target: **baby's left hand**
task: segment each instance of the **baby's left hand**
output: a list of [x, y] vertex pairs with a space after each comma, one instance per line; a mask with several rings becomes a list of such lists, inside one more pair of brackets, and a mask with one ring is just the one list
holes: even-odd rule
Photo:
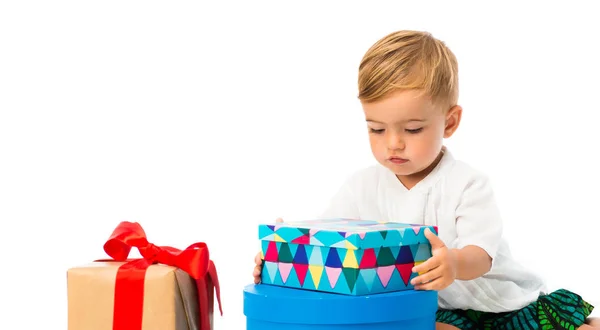
[[446, 247], [442, 240], [427, 228], [424, 234], [431, 244], [432, 252], [432, 257], [426, 261], [413, 268], [413, 272], [421, 274], [413, 279], [411, 282], [415, 287], [416, 290], [434, 290], [439, 291], [447, 287], [452, 284], [456, 277], [456, 271], [457, 265], [455, 253]]

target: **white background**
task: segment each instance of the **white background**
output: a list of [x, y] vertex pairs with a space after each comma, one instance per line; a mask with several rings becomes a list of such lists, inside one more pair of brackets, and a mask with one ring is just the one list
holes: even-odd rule
[[456, 136], [446, 142], [456, 156], [483, 170], [492, 178], [505, 221], [506, 235], [517, 258], [546, 277], [550, 289], [562, 287], [578, 292], [600, 308], [599, 259], [598, 167], [597, 156], [600, 75], [597, 9], [574, 1], [563, 7], [534, 2], [492, 5], [458, 3], [448, 4], [308, 1], [290, 2], [218, 1], [211, 5], [182, 1], [20, 1], [0, 3], [0, 226], [1, 263], [0, 300], [8, 305], [0, 313], [0, 329], [67, 329], [66, 270], [105, 256], [102, 246], [120, 220], [139, 221], [153, 243], [181, 248], [198, 241], [206, 242], [220, 274], [225, 315], [216, 319], [218, 329], [244, 329], [242, 290], [252, 279], [253, 257], [258, 250], [257, 225], [280, 216], [290, 220], [315, 216], [348, 174], [373, 162], [368, 146], [366, 128], [356, 93], [357, 65], [369, 46], [387, 33], [400, 29], [425, 29], [446, 42], [459, 57], [463, 122]]

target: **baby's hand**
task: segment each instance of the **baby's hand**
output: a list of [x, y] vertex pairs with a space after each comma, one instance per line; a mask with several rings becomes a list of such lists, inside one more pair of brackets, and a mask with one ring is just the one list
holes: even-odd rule
[[[259, 251], [255, 257], [255, 262], [256, 266], [254, 268], [253, 272], [254, 282], [255, 284], [259, 284], [261, 280], [262, 260], [261, 256], [261, 252]], [[284, 219], [279, 218], [275, 221], [278, 223], [282, 223]]]
[[446, 247], [442, 240], [427, 228], [424, 233], [431, 245], [432, 251], [432, 257], [423, 263], [413, 268], [413, 272], [421, 274], [413, 279], [411, 282], [415, 287], [416, 290], [433, 290], [440, 291], [452, 284], [456, 277], [456, 260], [454, 252]]
[[261, 252], [259, 252], [255, 257], [255, 263], [256, 265], [253, 272], [254, 279], [254, 283], [257, 284], [259, 284], [261, 280], [261, 264], [262, 266]]

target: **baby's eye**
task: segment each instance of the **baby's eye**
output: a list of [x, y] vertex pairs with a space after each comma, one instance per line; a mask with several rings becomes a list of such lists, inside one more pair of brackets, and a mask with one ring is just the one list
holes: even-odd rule
[[376, 129], [370, 128], [370, 132], [376, 134], [380, 134], [384, 132], [384, 129]]
[[422, 128], [410, 129], [406, 129], [405, 131], [411, 134], [416, 134], [422, 131], [423, 128], [421, 127]]

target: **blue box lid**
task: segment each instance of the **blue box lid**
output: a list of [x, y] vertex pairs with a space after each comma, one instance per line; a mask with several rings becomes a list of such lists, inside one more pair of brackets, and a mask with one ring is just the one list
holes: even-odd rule
[[336, 219], [322, 219], [266, 224], [259, 225], [259, 239], [261, 240], [330, 247], [351, 249], [353, 250], [371, 248], [388, 247], [418, 244], [429, 244], [423, 229], [428, 228], [437, 235], [437, 226], [433, 226], [393, 222], [385, 222], [370, 220], [361, 220], [341, 218]]

